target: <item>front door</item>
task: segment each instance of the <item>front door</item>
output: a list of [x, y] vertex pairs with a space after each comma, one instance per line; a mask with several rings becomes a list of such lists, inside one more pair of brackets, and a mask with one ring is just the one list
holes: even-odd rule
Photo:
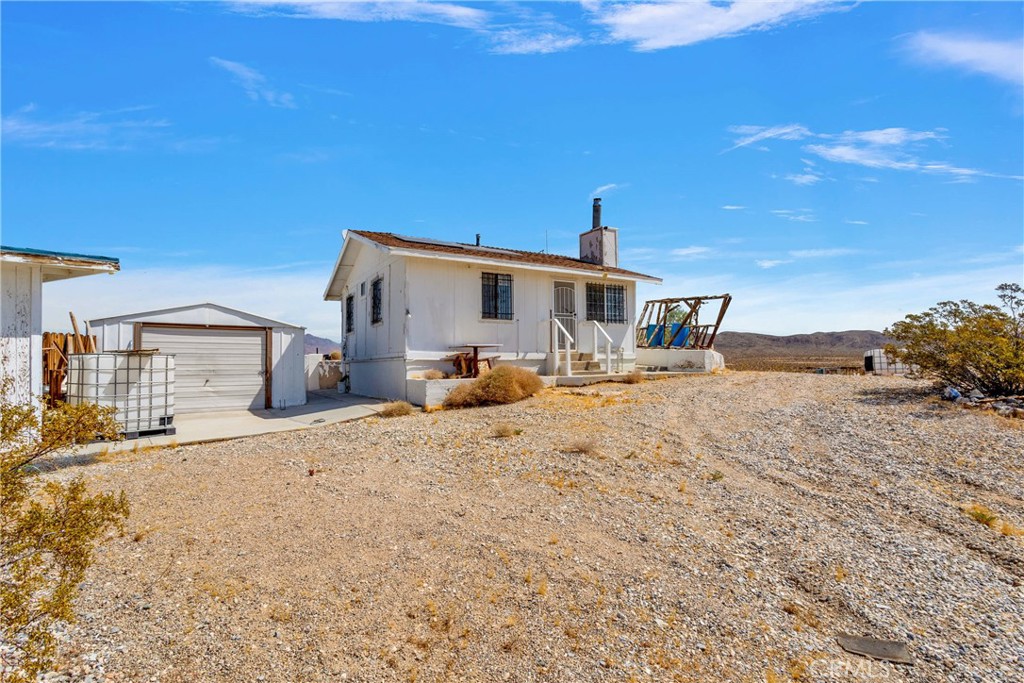
[[[575, 340], [577, 335], [576, 301], [575, 284], [571, 282], [565, 282], [555, 281], [554, 286], [554, 317]], [[564, 335], [558, 333], [558, 349], [564, 349], [566, 341]], [[570, 344], [570, 349], [576, 349], [575, 343]]]

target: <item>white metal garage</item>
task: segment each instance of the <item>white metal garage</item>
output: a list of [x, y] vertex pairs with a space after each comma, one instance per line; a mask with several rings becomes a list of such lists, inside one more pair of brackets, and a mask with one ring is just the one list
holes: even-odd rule
[[127, 349], [158, 349], [165, 354], [174, 354], [176, 367], [175, 390], [176, 413], [187, 413], [288, 407], [305, 403], [305, 385], [303, 364], [304, 328], [210, 303], [106, 318], [90, 321], [90, 331], [97, 335], [98, 346], [105, 351]]

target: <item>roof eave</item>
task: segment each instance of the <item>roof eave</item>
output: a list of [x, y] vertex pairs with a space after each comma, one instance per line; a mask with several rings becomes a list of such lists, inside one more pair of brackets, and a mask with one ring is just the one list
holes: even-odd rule
[[0, 259], [6, 263], [36, 266], [40, 268], [43, 282], [47, 282], [104, 273], [113, 274], [120, 271], [120, 265], [118, 259], [103, 257], [95, 257], [73, 254], [64, 254], [34, 250], [23, 250], [4, 247]]
[[509, 268], [515, 268], [571, 275], [577, 275], [584, 274], [607, 279], [631, 281], [641, 281], [662, 284], [662, 279], [638, 273], [618, 273], [595, 269], [565, 267], [514, 260], [488, 258], [480, 256], [461, 255], [397, 247], [392, 247], [388, 250], [395, 255], [436, 260], [452, 261]]

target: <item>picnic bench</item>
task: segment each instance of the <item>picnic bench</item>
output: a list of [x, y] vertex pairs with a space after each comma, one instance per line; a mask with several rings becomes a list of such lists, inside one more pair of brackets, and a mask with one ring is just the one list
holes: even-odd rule
[[493, 362], [500, 356], [494, 355], [481, 357], [480, 349], [497, 349], [503, 345], [495, 343], [466, 343], [449, 347], [453, 349], [471, 349], [471, 351], [459, 351], [443, 359], [452, 362], [459, 377], [480, 377], [481, 365], [485, 365], [488, 371], [493, 368]]

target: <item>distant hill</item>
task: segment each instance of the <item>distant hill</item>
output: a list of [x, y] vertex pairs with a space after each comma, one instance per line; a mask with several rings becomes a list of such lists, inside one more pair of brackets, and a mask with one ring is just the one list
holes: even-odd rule
[[307, 333], [305, 336], [305, 353], [310, 354], [315, 353], [328, 354], [336, 350], [340, 350], [340, 344], [330, 339], [320, 337]]
[[730, 355], [738, 357], [778, 357], [811, 356], [817, 357], [836, 356], [862, 357], [865, 351], [883, 346], [892, 341], [880, 332], [869, 330], [850, 330], [837, 332], [821, 332], [784, 336], [776, 336], [764, 334], [726, 331], [718, 334], [715, 341], [715, 349], [725, 355], [728, 361]]

